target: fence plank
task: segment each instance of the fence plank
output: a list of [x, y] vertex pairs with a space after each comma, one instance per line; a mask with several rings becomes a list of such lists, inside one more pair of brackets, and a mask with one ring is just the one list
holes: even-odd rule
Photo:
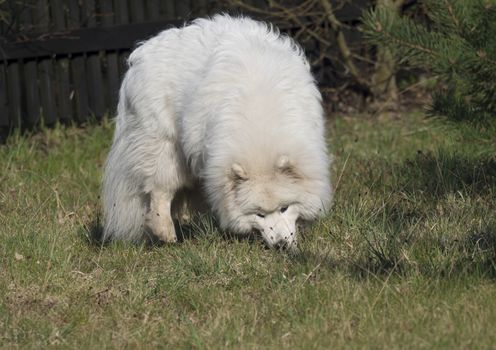
[[127, 2], [126, 0], [115, 0], [115, 23], [118, 24], [125, 24], [129, 23], [129, 14]]
[[87, 88], [86, 79], [86, 74], [85, 59], [84, 55], [78, 55], [72, 59], [71, 69], [73, 76], [73, 93], [75, 101], [76, 108], [77, 122], [83, 122], [87, 120], [89, 115], [88, 102]]
[[[110, 115], [114, 115], [115, 113], [118, 97], [118, 91], [120, 83], [119, 74], [119, 70], [118, 53], [115, 51], [106, 51], [105, 70], [105, 75], [106, 79], [104, 79], [107, 83], [107, 111]], [[104, 25], [109, 26], [113, 25], [117, 20], [115, 14], [115, 10], [108, 1], [104, 1], [103, 9], [104, 15], [103, 21]]]
[[82, 22], [83, 26], [87, 27], [91, 27], [95, 26], [96, 22], [95, 5], [95, 0], [85, 0], [81, 3], [83, 4], [83, 11]]
[[[70, 110], [73, 120], [80, 122], [84, 121], [83, 116], [86, 116], [87, 102], [87, 95], [79, 90], [81, 83], [78, 79], [80, 79], [80, 74], [85, 74], [85, 72], [80, 72], [80, 67], [84, 68], [84, 57], [78, 55], [71, 57], [69, 66], [67, 67], [69, 71], [69, 98]], [[67, 28], [76, 30], [80, 27], [81, 15], [80, 0], [68, 0], [68, 5]]]
[[174, 1], [166, 1], [164, 5], [164, 18], [167, 19], [175, 19], [176, 17], [175, 13], [176, 15], [175, 3]]
[[[73, 115], [72, 111], [70, 98], [69, 67], [69, 59], [64, 57], [56, 60], [54, 60], [55, 75], [56, 79], [54, 83], [56, 97], [57, 115], [58, 119], [63, 122], [67, 122], [72, 119]], [[63, 4], [61, 0], [50, 0], [51, 8], [55, 29], [57, 31], [63, 31], [67, 28], [65, 18], [65, 4]], [[69, 23], [70, 12], [67, 16], [67, 26]]]
[[5, 64], [0, 64], [0, 128], [7, 128], [9, 125], [9, 111], [7, 101], [7, 80], [6, 73]]
[[20, 32], [27, 32], [27, 33], [35, 31], [33, 27], [33, 23], [38, 23], [31, 21], [31, 15], [33, 11], [32, 8], [25, 3], [18, 2], [16, 7], [17, 7], [14, 11], [16, 18], [17, 22], [17, 31]]
[[144, 11], [143, 2], [141, 1], [131, 1], [130, 4], [130, 8], [131, 22], [142, 22], [144, 19]]
[[54, 85], [53, 83], [55, 80], [54, 70], [52, 62], [50, 58], [41, 60], [39, 67], [39, 80], [41, 96], [42, 108], [42, 114], [45, 125], [51, 125], [55, 123], [57, 119], [57, 113], [55, 97], [53, 93], [54, 89]]
[[118, 99], [118, 95], [120, 83], [120, 79], [118, 65], [118, 56], [116, 52], [112, 52], [107, 54], [107, 75], [109, 98], [110, 107], [109, 110], [110, 114], [115, 114]]
[[[88, 82], [87, 84], [88, 92], [89, 109], [95, 116], [101, 117], [104, 112], [104, 97], [102, 77], [100, 58], [97, 53], [88, 53], [86, 60], [87, 64]], [[93, 27], [97, 24], [96, 17], [96, 7], [95, 0], [84, 0], [84, 13], [86, 21], [86, 26]]]
[[67, 24], [68, 28], [73, 28], [71, 29], [79, 28], [80, 26], [80, 11], [79, 0], [69, 0], [68, 7], [69, 12], [68, 13], [67, 20]]
[[38, 65], [36, 61], [32, 60], [24, 63], [24, 70], [25, 86], [26, 100], [25, 98], [26, 106], [26, 116], [25, 120], [30, 128], [34, 126], [40, 121], [40, 101], [38, 81]]
[[48, 31], [50, 22], [49, 13], [49, 7], [47, 1], [48, 0], [38, 0], [36, 8], [34, 8], [35, 12], [33, 15], [34, 22], [33, 23], [35, 27], [36, 27], [38, 32]]
[[160, 11], [159, 0], [148, 0], [147, 3], [147, 19], [152, 20], [156, 20], [160, 18]]
[[[0, 34], [4, 35], [7, 34], [8, 27], [8, 23], [5, 21], [0, 21]], [[4, 13], [9, 13], [9, 10], [6, 3], [2, 1], [1, 3], [0, 1], [0, 11], [2, 11]]]
[[57, 89], [58, 93], [57, 96], [58, 116], [59, 120], [66, 123], [73, 119], [73, 111], [71, 101], [70, 82], [69, 59], [64, 58], [56, 61], [56, 75]]
[[[32, 76], [32, 81], [26, 79], [26, 98], [28, 111], [27, 120], [29, 126], [34, 126], [38, 125], [48, 112], [54, 110], [53, 105], [49, 106], [51, 101], [43, 95], [52, 95], [50, 78], [44, 77], [51, 68], [53, 69], [51, 60], [46, 58], [39, 62], [27, 62], [26, 73], [31, 69], [30, 65], [33, 63], [37, 74]], [[33, 11], [31, 19], [36, 32], [40, 33], [49, 31], [52, 24], [50, 16], [50, 5], [48, 0], [37, 0], [36, 6], [32, 6]], [[55, 113], [52, 113], [51, 119], [55, 117]], [[29, 99], [32, 94], [33, 99]], [[29, 105], [33, 102], [33, 106]], [[50, 89], [47, 91], [44, 89]]]
[[22, 111], [22, 105], [21, 84], [19, 68], [19, 62], [13, 62], [8, 65], [7, 70], [7, 92], [9, 109], [10, 121], [10, 126], [15, 128], [20, 126]]
[[188, 19], [190, 16], [191, 8], [190, 4], [191, 5], [189, 0], [184, 0], [176, 3], [176, 17], [185, 20], [183, 19]]
[[105, 112], [105, 103], [104, 96], [105, 96], [101, 66], [100, 56], [96, 53], [94, 54], [89, 54], [87, 58], [88, 66], [88, 93], [89, 97], [90, 109], [93, 114], [99, 118], [103, 116]]
[[198, 0], [193, 3], [195, 3], [195, 7], [193, 9], [193, 14], [196, 16], [204, 16], [209, 13], [208, 12], [209, 8], [208, 7], [208, 1], [206, 0]]
[[50, 0], [50, 6], [52, 18], [52, 22], [54, 26], [57, 31], [62, 29], [65, 28], [64, 7], [61, 0]]
[[127, 61], [129, 57], [130, 52], [128, 51], [124, 51], [119, 54], [119, 72], [120, 80], [121, 82], [128, 68], [128, 64]]
[[115, 11], [113, 6], [112, 1], [102, 1], [101, 6], [102, 23], [106, 26], [110, 26], [114, 24], [115, 22]]

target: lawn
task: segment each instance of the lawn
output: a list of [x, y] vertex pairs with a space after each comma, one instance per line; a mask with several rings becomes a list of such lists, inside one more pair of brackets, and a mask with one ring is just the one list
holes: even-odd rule
[[496, 126], [472, 127], [424, 118], [421, 113], [409, 113], [397, 119], [380, 120], [363, 117], [340, 117], [329, 122], [329, 145], [334, 157], [333, 170], [334, 202], [330, 215], [305, 230], [298, 254], [292, 255], [265, 249], [261, 243], [231, 239], [219, 233], [212, 218], [206, 216], [193, 222], [192, 234], [177, 245], [141, 246], [114, 244], [102, 247], [92, 239], [100, 212], [99, 195], [102, 166], [111, 141], [112, 128], [109, 123], [82, 128], [60, 127], [30, 135], [12, 135], [0, 150], [0, 348], [37, 348], [55, 345], [62, 348], [221, 348], [252, 349], [281, 348], [299, 349], [364, 348], [391, 349], [444, 349], [493, 348], [496, 343]]

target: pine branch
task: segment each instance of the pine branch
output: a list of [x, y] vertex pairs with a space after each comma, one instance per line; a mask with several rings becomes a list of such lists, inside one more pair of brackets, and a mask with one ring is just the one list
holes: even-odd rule
[[460, 23], [454, 13], [453, 8], [449, 0], [444, 0], [444, 2], [448, 11], [448, 12], [451, 17], [453, 21], [453, 22], [458, 29], [459, 31], [460, 29]]
[[378, 8], [364, 15], [364, 31], [373, 43], [390, 48], [402, 61], [423, 69], [430, 69], [439, 74], [449, 88], [433, 95], [432, 113], [448, 116], [452, 120], [470, 120], [478, 122], [488, 118], [496, 117], [496, 63], [496, 0], [445, 0], [441, 1], [426, 0], [428, 16], [432, 21], [430, 29], [408, 18], [398, 16], [386, 9]]
[[429, 45], [422, 45], [419, 41], [411, 40], [417, 38], [424, 39], [425, 43], [430, 39], [425, 29], [406, 18], [400, 18], [386, 9], [379, 8], [364, 14], [364, 21], [365, 27], [364, 31], [367, 36], [377, 44], [388, 46], [394, 51], [398, 51], [403, 56], [402, 61], [409, 60], [410, 56], [418, 55], [421, 53], [435, 57], [441, 57], [440, 53], [435, 50]]

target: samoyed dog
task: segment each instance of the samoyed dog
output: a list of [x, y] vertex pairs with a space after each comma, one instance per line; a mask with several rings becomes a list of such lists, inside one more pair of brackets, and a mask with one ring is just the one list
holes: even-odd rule
[[171, 212], [173, 200], [178, 191], [199, 186], [210, 209], [218, 220], [221, 229], [237, 234], [261, 234], [268, 246], [295, 248], [297, 240], [297, 220], [311, 221], [324, 214], [330, 205], [331, 193], [329, 174], [329, 158], [325, 142], [323, 112], [320, 95], [303, 52], [295, 42], [269, 25], [248, 18], [218, 15], [210, 19], [199, 19], [180, 29], [169, 29], [142, 43], [128, 58], [129, 67], [121, 87], [113, 143], [106, 164], [103, 183], [104, 239], [137, 241], [151, 234], [164, 242], [175, 242], [177, 238]]

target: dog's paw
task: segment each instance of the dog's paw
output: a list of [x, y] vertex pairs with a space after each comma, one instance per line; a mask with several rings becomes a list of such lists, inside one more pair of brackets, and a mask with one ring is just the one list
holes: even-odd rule
[[172, 219], [173, 218], [160, 216], [158, 213], [153, 213], [151, 212], [147, 214], [145, 224], [147, 231], [154, 235], [158, 239], [166, 243], [173, 243], [177, 242], [177, 237]]

